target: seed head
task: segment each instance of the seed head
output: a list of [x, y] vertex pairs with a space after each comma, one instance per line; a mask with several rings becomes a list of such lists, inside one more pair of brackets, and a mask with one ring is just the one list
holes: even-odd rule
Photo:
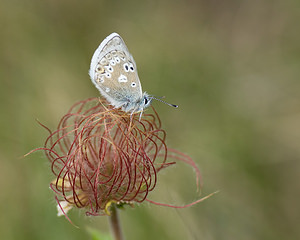
[[97, 215], [107, 213], [106, 209], [110, 202], [122, 203], [143, 202], [146, 198], [149, 192], [153, 190], [157, 181], [157, 172], [175, 162], [167, 163], [167, 147], [165, 143], [166, 132], [160, 128], [160, 121], [156, 113], [152, 114], [144, 114], [140, 121], [139, 114], [129, 115], [118, 109], [109, 109], [106, 104], [96, 99], [89, 99], [75, 104], [60, 121], [56, 131], [51, 132], [46, 141], [44, 149], [47, 157], [51, 163], [51, 170], [57, 178], [49, 185], [57, 194], [59, 202], [59, 214], [62, 214], [75, 205], [79, 208], [87, 207], [87, 214]]
[[157, 175], [160, 170], [175, 163], [167, 161], [167, 157], [184, 162], [192, 166], [196, 172], [198, 187], [200, 172], [191, 158], [175, 150], [167, 148], [165, 141], [166, 133], [161, 127], [161, 123], [158, 115], [152, 106], [153, 113], [144, 113], [139, 120], [140, 114], [128, 114], [118, 109], [114, 109], [105, 102], [101, 102], [97, 97], [75, 103], [61, 119], [56, 130], [52, 132], [49, 128], [39, 123], [50, 132], [43, 148], [35, 149], [29, 153], [39, 150], [44, 150], [51, 164], [51, 169], [56, 178], [50, 184], [50, 188], [55, 192], [57, 203], [58, 215], [65, 215], [72, 207], [85, 208], [88, 215], [109, 215], [109, 207], [113, 203], [118, 205], [140, 203], [146, 200], [154, 204], [172, 207], [186, 207], [202, 201], [205, 197], [185, 206], [176, 206], [158, 203], [147, 199], [148, 194], [155, 188], [157, 181]]

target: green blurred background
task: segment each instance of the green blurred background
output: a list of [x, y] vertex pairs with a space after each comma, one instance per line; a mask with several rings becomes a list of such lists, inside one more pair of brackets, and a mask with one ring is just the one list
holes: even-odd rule
[[[254, 1], [189, 0], [147, 1], [45, 0], [2, 0], [0, 4], [0, 78], [1, 82], [0, 188], [0, 239], [91, 239], [85, 228], [90, 227], [105, 232], [110, 231], [106, 217], [87, 217], [82, 210], [71, 210], [70, 217], [81, 229], [74, 228], [65, 218], [57, 218], [53, 194], [48, 187], [53, 177], [49, 169], [49, 164], [42, 151], [22, 159], [23, 154], [42, 145], [47, 133], [34, 119], [38, 119], [52, 129], [56, 127], [60, 118], [75, 101], [100, 95], [88, 77], [90, 60], [94, 51], [103, 39], [112, 32], [117, 32], [123, 37], [136, 61], [144, 90], [157, 96], [166, 96], [167, 101], [180, 105], [177, 110], [154, 101], [167, 133], [168, 145], [189, 154], [197, 163], [201, 170], [204, 182], [202, 196], [220, 189], [218, 194], [192, 208], [177, 210], [145, 203], [121, 212], [121, 219], [126, 237], [131, 240], [146, 239], [300, 239], [300, 191], [299, 186], [300, 124], [300, 1], [294, 0]], [[181, 164], [164, 171], [160, 176], [158, 187], [149, 197], [154, 200], [181, 205], [200, 198], [195, 189], [193, 170]]]

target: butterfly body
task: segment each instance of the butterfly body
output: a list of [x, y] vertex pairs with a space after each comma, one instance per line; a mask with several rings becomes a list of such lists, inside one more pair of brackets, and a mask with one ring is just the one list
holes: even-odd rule
[[141, 111], [150, 105], [153, 98], [145, 92], [142, 92], [141, 84], [138, 76], [136, 64], [122, 38], [116, 33], [112, 33], [102, 41], [102, 42], [96, 50], [92, 58], [89, 73], [92, 81], [97, 88], [110, 104], [117, 108], [122, 108], [123, 111], [132, 113]]

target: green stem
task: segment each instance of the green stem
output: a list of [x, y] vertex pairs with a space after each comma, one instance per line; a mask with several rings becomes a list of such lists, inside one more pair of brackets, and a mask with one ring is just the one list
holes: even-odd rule
[[116, 205], [115, 204], [111, 204], [113, 205], [110, 208], [110, 212], [111, 214], [109, 218], [110, 218], [110, 224], [112, 232], [113, 232], [114, 240], [124, 240], [124, 238], [121, 229], [120, 222], [118, 214]]

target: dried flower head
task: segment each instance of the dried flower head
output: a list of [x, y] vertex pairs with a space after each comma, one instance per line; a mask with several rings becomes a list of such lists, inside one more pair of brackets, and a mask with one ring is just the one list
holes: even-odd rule
[[[56, 194], [56, 199], [58, 203], [58, 215], [66, 215], [67, 211], [73, 207], [86, 208], [89, 215], [102, 215], [109, 214], [108, 208], [112, 203], [121, 204], [148, 201], [156, 204], [175, 207], [171, 205], [157, 203], [147, 199], [148, 193], [155, 188], [157, 181], [157, 173], [164, 168], [176, 162], [167, 162], [168, 151], [172, 153], [172, 159], [181, 160], [189, 164], [196, 170], [197, 182], [199, 182], [199, 170], [190, 158], [177, 151], [168, 149], [165, 142], [166, 134], [161, 127], [160, 120], [153, 107], [153, 114], [144, 113], [139, 121], [139, 114], [130, 115], [118, 109], [113, 109], [104, 102], [100, 102], [99, 98], [92, 98], [74, 104], [68, 112], [60, 121], [56, 131], [52, 132], [43, 125], [50, 133], [43, 148], [33, 150], [44, 150], [51, 163], [51, 169], [56, 179], [50, 183], [50, 187]], [[183, 207], [189, 206], [205, 199], [206, 197], [192, 203]]]

